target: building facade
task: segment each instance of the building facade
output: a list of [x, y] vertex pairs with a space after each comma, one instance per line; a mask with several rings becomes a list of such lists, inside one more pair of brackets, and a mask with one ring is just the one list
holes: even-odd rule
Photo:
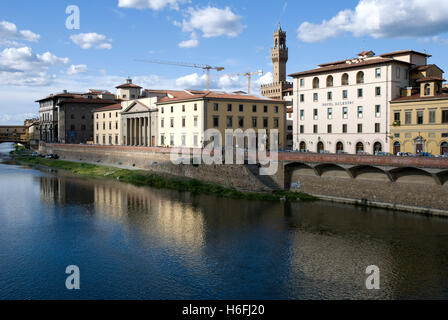
[[[159, 122], [159, 145], [169, 147], [203, 148], [209, 141], [205, 141], [204, 132], [208, 129], [217, 129], [220, 133], [223, 140], [226, 136], [225, 129], [240, 129], [244, 132], [249, 129], [253, 129], [257, 132], [261, 129], [265, 129], [269, 138], [272, 129], [278, 130], [279, 149], [285, 149], [286, 115], [286, 102], [281, 100], [264, 99], [258, 97], [239, 94], [231, 94], [219, 92], [201, 91], [185, 91], [173, 92], [157, 101]], [[240, 148], [247, 148], [247, 139], [244, 146], [240, 146], [234, 141], [234, 146]], [[225, 141], [220, 141], [219, 145], [224, 147]]]
[[94, 124], [93, 113], [99, 107], [116, 104], [117, 100], [102, 99], [98, 97], [84, 97], [82, 94], [65, 92], [53, 95], [37, 101], [40, 106], [39, 112], [40, 124], [40, 140], [44, 142], [55, 143], [75, 143], [73, 144], [92, 142], [94, 141], [93, 128]]
[[373, 154], [382, 151], [389, 151], [390, 147], [389, 129], [390, 125], [390, 101], [399, 97], [402, 89], [410, 86], [410, 70], [415, 67], [426, 65], [429, 55], [409, 50], [404, 50], [376, 56], [372, 51], [365, 51], [360, 53], [357, 58], [322, 64], [316, 69], [296, 73], [291, 75], [294, 79], [294, 105], [293, 109], [294, 149], [304, 151], [323, 153]]
[[420, 155], [427, 153], [434, 155], [448, 155], [448, 90], [444, 90], [442, 83], [445, 80], [441, 78], [442, 71], [435, 66], [431, 66], [431, 68], [420, 68], [419, 72], [423, 69], [432, 69], [433, 73], [425, 73], [423, 78], [415, 81], [415, 86], [402, 91], [402, 96], [396, 99], [391, 102], [391, 127], [390, 129], [392, 142], [390, 148], [390, 153], [397, 154], [402, 152]]
[[13, 125], [11, 126], [0, 126], [0, 142], [13, 142], [28, 143], [29, 141], [28, 131], [28, 127], [23, 125], [19, 125], [15, 126]]
[[116, 104], [99, 108], [94, 111], [94, 143], [98, 145], [121, 145], [121, 118], [122, 104]]

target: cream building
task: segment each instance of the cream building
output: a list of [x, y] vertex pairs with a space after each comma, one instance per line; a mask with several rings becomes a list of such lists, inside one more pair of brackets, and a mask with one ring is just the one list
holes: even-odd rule
[[[162, 146], [200, 148], [205, 147], [204, 132], [208, 129], [215, 129], [219, 130], [224, 140], [226, 129], [240, 129], [244, 131], [248, 129], [266, 129], [269, 137], [270, 130], [274, 129], [278, 130], [279, 149], [285, 149], [286, 112], [285, 101], [268, 99], [240, 94], [230, 94], [221, 92], [199, 91], [187, 90], [183, 91], [171, 92], [164, 97], [159, 98], [157, 103], [159, 122], [159, 137], [158, 144]], [[237, 147], [247, 147], [247, 140], [246, 145]], [[224, 146], [223, 140], [220, 146]]]
[[94, 111], [94, 143], [98, 145], [120, 145], [121, 143], [120, 136], [121, 138], [121, 118], [122, 104], [116, 104], [99, 108]]
[[390, 101], [399, 97], [401, 89], [409, 86], [410, 82], [409, 72], [411, 68], [426, 65], [429, 55], [409, 50], [404, 50], [376, 56], [372, 51], [365, 51], [360, 53], [357, 58], [322, 64], [316, 69], [295, 73], [290, 76], [294, 78], [294, 105], [293, 109], [294, 149], [298, 150], [325, 153], [347, 153], [351, 154], [362, 153], [373, 154], [377, 151], [389, 151], [391, 142], [389, 137], [390, 117]]

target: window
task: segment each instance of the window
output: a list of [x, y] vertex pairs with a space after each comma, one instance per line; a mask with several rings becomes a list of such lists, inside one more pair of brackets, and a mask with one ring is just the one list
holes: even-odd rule
[[186, 126], [186, 119], [184, 116], [182, 119], [182, 127], [185, 128]]
[[396, 78], [399, 79], [401, 75], [400, 72], [401, 74], [401, 69], [398, 67], [397, 66], [396, 73]]
[[274, 108], [274, 113], [278, 114], [279, 112], [279, 108], [280, 107], [276, 106]]
[[198, 147], [198, 134], [194, 134], [194, 147]]
[[400, 120], [400, 112], [394, 112], [394, 120], [395, 122], [399, 122]]
[[425, 95], [429, 95], [431, 94], [430, 85], [431, 84], [425, 84], [424, 89], [424, 93]]
[[363, 131], [363, 125], [362, 124], [358, 124], [357, 127], [357, 131], [358, 133], [362, 133]]
[[313, 113], [314, 120], [318, 120], [318, 109], [315, 109], [314, 108]]
[[170, 127], [173, 128], [174, 128], [174, 118], [171, 118], [170, 121]]
[[442, 110], [442, 123], [448, 123], [448, 110]]
[[342, 85], [349, 85], [349, 75], [346, 73], [342, 75], [341, 80]]
[[268, 128], [268, 118], [263, 118], [263, 128]]
[[435, 123], [436, 117], [436, 110], [429, 110], [429, 123]]
[[327, 77], [327, 87], [333, 87], [334, 82], [333, 75], [332, 77], [331, 75]]
[[164, 146], [165, 144], [165, 137], [162, 133], [161, 137], [160, 141], [161, 139], [161, 145]]
[[227, 127], [228, 128], [232, 128], [233, 126], [233, 118], [232, 116], [228, 116], [227, 119], [226, 123]]
[[343, 119], [347, 119], [348, 117], [348, 108], [347, 107], [343, 107]]
[[217, 128], [218, 126], [219, 128], [219, 118], [218, 116], [214, 116], [213, 119], [213, 127]]
[[[109, 118], [112, 118], [112, 113], [110, 111], [109, 115]], [[83, 114], [82, 119], [84, 119], [85, 118]]]
[[185, 112], [186, 111], [185, 106], [186, 105], [182, 105], [182, 112]]
[[360, 142], [356, 144], [356, 153], [360, 153], [364, 152], [364, 144]]
[[103, 124], [103, 130], [106, 130], [106, 125], [104, 121]]
[[185, 147], [186, 145], [186, 136], [187, 135], [183, 134], [181, 136], [181, 141], [182, 147]]
[[381, 94], [381, 87], [376, 87], [375, 90], [375, 94], [376, 96], [380, 96]]
[[319, 88], [319, 78], [315, 77], [313, 80], [313, 88]]
[[99, 123], [96, 123], [96, 130], [99, 130]]
[[381, 78], [381, 68], [376, 68], [375, 71], [375, 77], [377, 78]]
[[119, 143], [119, 136], [117, 135], [115, 135], [115, 145], [118, 145]]
[[314, 134], [318, 133], [318, 125], [314, 125], [313, 128], [313, 133], [316, 133]]
[[161, 128], [164, 128], [164, 119], [161, 119]]
[[364, 72], [360, 71], [357, 74], [357, 84], [363, 84], [364, 82]]
[[405, 114], [405, 123], [406, 125], [410, 125], [412, 122], [412, 112], [410, 111], [406, 111]]
[[197, 105], [198, 104], [194, 104], [194, 111], [197, 111], [198, 110]]
[[304, 110], [302, 110], [304, 109], [300, 110], [300, 120], [302, 120], [303, 122], [304, 118]]
[[228, 104], [227, 109], [228, 112], [232, 112], [232, 104]]
[[332, 133], [332, 126], [333, 125], [329, 124], [327, 126], [327, 133]]
[[100, 136], [96, 135], [96, 144], [99, 144], [99, 137]]
[[375, 133], [380, 133], [380, 123], [375, 123]]
[[257, 119], [258, 118], [254, 117], [252, 119], [252, 126], [253, 128], [257, 128]]
[[328, 119], [332, 119], [333, 109], [331, 108], [329, 108], [327, 109]]
[[252, 110], [254, 113], [257, 112], [257, 107], [258, 106], [254, 105], [252, 106]]
[[327, 93], [327, 100], [332, 100], [332, 92], [330, 91], [328, 92]]
[[300, 133], [302, 133], [303, 135], [304, 131], [304, 125], [300, 125]]
[[171, 107], [171, 113], [175, 112], [174, 111], [174, 107], [172, 105]]
[[103, 141], [103, 145], [107, 144], [106, 143], [106, 137], [104, 134], [102, 138], [104, 139], [102, 139]]
[[363, 118], [363, 108], [362, 106], [358, 106], [358, 118], [361, 118], [359, 119]]
[[244, 128], [244, 117], [239, 117], [238, 120], [238, 124], [239, 128]]
[[359, 98], [363, 97], [363, 89], [359, 88], [361, 89], [358, 89], [358, 98]]
[[314, 93], [313, 96], [313, 101], [316, 102], [318, 101], [318, 93]]
[[239, 107], [239, 112], [244, 112], [244, 105], [240, 104]]
[[174, 146], [174, 134], [170, 134], [170, 146]]
[[268, 106], [264, 106], [263, 109], [265, 114], [266, 113], [268, 112]]
[[424, 120], [423, 117], [424, 119], [423, 115], [423, 111], [417, 111], [417, 124], [423, 124]]
[[109, 135], [109, 145], [112, 145], [112, 135]]
[[380, 105], [376, 105], [375, 108], [375, 114], [377, 118], [381, 117], [381, 107]]
[[305, 78], [304, 80], [303, 78], [299, 80], [300, 84], [300, 87], [304, 87], [305, 83]]
[[279, 128], [279, 118], [274, 118], [274, 127], [275, 129]]
[[219, 111], [219, 104], [218, 103], [214, 103], [213, 108], [214, 111]]
[[198, 127], [198, 117], [194, 117], [194, 127]]
[[304, 94], [300, 94], [300, 102], [304, 102]]
[[163, 115], [164, 111], [164, 107], [161, 108], [161, 112]]
[[112, 124], [113, 123], [109, 122], [109, 130], [113, 129], [112, 128]]
[[348, 91], [347, 90], [343, 90], [342, 94], [342, 98], [345, 99], [349, 98], [348, 97]]
[[115, 129], [118, 130], [118, 121], [116, 121], [115, 124]]
[[343, 133], [347, 133], [347, 124], [343, 124], [342, 127], [342, 131]]
[[98, 113], [97, 115], [96, 113], [96, 119], [100, 118], [99, 117]]

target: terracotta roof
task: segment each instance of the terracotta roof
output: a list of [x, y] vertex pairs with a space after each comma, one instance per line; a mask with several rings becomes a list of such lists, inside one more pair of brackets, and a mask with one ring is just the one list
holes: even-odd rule
[[419, 52], [412, 50], [398, 50], [400, 51], [396, 51], [380, 55], [382, 57], [388, 57], [392, 56], [405, 54], [412, 53], [422, 55], [427, 57], [431, 57], [431, 55], [424, 53]]
[[113, 100], [100, 99], [96, 99], [78, 98], [73, 98], [75, 99], [70, 99], [64, 100], [59, 102], [59, 104], [77, 103], [96, 104], [102, 104], [109, 105], [116, 104], [117, 101]]
[[115, 105], [110, 105], [102, 107], [99, 108], [94, 111], [95, 112], [99, 112], [115, 110], [121, 110], [122, 108], [121, 104], [113, 104]]
[[416, 82], [420, 82], [435, 81], [446, 81], [445, 79], [438, 77], [424, 77], [426, 78], [421, 78], [416, 81]]
[[136, 88], [140, 89], [143, 88], [139, 86], [131, 83], [127, 83], [116, 87], [117, 89], [126, 88]]
[[400, 102], [415, 101], [434, 100], [448, 100], [448, 94], [444, 93], [440, 94], [437, 94], [433, 96], [421, 96], [420, 93], [418, 93], [413, 95], [397, 98], [391, 101], [393, 103]]
[[198, 90], [187, 90], [185, 91], [179, 91], [172, 94], [173, 98], [169, 97], [163, 97], [156, 103], [159, 104], [168, 103], [172, 102], [176, 102], [186, 100], [214, 99], [237, 100], [243, 100], [271, 102], [285, 103], [285, 101], [281, 100], [268, 99], [244, 94], [231, 94], [223, 92], [204, 91]]
[[394, 61], [407, 64], [410, 64], [405, 62], [399, 61], [389, 58], [382, 58], [377, 58], [366, 60], [356, 63], [345, 63], [333, 65], [330, 65], [319, 68], [301, 72], [288, 75], [291, 77], [295, 77], [305, 75], [322, 73], [330, 71], [334, 71], [355, 68], [373, 65]]
[[51, 99], [62, 98], [66, 97], [69, 98], [81, 98], [83, 97], [82, 94], [68, 93], [62, 93], [58, 94], [50, 95], [42, 99], [37, 100], [34, 102], [38, 102]]

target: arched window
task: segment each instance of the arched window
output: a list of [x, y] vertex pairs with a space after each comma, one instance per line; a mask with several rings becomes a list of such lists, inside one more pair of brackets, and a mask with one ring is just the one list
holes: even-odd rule
[[301, 152], [302, 150], [302, 152], [306, 151], [306, 144], [303, 140], [300, 144], [299, 148]]
[[400, 142], [396, 141], [393, 145], [394, 155], [396, 155], [401, 152], [401, 146]]
[[359, 141], [356, 145], [356, 152], [357, 154], [360, 153], [364, 152], [364, 144], [360, 142]]
[[319, 78], [317, 77], [316, 76], [313, 80], [313, 88], [319, 88]]
[[336, 153], [340, 153], [344, 152], [344, 146], [342, 142], [338, 142], [336, 146]]
[[317, 152], [319, 153], [323, 153], [324, 151], [324, 146], [323, 142], [319, 142], [317, 146]]
[[364, 72], [360, 71], [357, 74], [357, 84], [361, 84], [364, 83]]
[[327, 87], [333, 87], [334, 82], [333, 79], [333, 75], [332, 77], [331, 75], [327, 77], [327, 84], [326, 82]]
[[443, 142], [441, 145], [441, 153], [439, 154], [444, 155], [448, 155], [448, 142]]
[[428, 84], [425, 84], [424, 89], [424, 94], [426, 95], [430, 95], [430, 84], [426, 83]]
[[345, 72], [342, 76], [341, 81], [342, 85], [349, 85], [349, 75], [346, 73]]
[[376, 142], [374, 145], [373, 150], [374, 155], [377, 152], [382, 152], [382, 144], [380, 142]]

